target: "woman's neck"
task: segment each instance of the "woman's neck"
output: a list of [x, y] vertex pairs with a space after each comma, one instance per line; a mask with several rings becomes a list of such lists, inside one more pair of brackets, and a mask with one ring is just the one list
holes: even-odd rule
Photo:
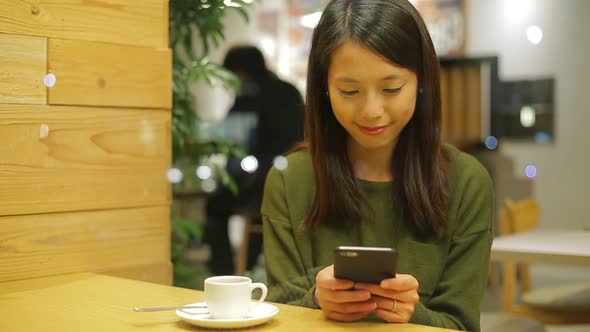
[[379, 182], [385, 182], [392, 181], [391, 162], [392, 164], [393, 149], [390, 145], [375, 149], [367, 149], [363, 147], [349, 138], [348, 147], [348, 152], [349, 158], [352, 164], [355, 177], [363, 180]]

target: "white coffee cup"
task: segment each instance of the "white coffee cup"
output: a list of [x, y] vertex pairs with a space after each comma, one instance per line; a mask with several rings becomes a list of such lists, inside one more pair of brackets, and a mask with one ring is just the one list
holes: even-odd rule
[[215, 276], [205, 279], [204, 284], [205, 300], [209, 312], [212, 318], [217, 319], [237, 319], [246, 317], [249, 311], [253, 309], [252, 304], [252, 291], [257, 288], [261, 289], [262, 295], [254, 305], [263, 302], [267, 294], [267, 286], [261, 283], [253, 283], [250, 278], [242, 276]]

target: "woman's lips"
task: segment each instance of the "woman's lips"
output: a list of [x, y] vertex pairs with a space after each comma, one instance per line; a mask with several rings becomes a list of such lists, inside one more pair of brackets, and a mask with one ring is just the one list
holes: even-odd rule
[[389, 128], [390, 124], [388, 124], [383, 126], [369, 127], [362, 126], [357, 124], [357, 127], [365, 134], [374, 136], [379, 135], [385, 132], [388, 126]]

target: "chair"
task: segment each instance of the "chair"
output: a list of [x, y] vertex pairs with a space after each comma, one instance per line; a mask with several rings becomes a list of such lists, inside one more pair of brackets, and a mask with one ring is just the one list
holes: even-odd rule
[[253, 234], [262, 234], [262, 225], [253, 223], [252, 220], [257, 214], [257, 212], [251, 211], [241, 211], [240, 215], [244, 221], [244, 226], [241, 240], [238, 246], [236, 254], [235, 273], [237, 275], [244, 275], [247, 268], [250, 237]]
[[[579, 324], [590, 323], [590, 283], [585, 283], [537, 289], [533, 290], [531, 286], [531, 276], [528, 264], [505, 261], [502, 265], [503, 271], [502, 310], [506, 312], [531, 317], [547, 324]], [[537, 200], [533, 198], [528, 198], [518, 201], [506, 200], [506, 206], [500, 209], [499, 220], [500, 235], [506, 235], [534, 230], [537, 226], [540, 214], [540, 209]], [[520, 303], [517, 302], [517, 284], [520, 288]], [[517, 281], [517, 271], [520, 281], [519, 286]]]

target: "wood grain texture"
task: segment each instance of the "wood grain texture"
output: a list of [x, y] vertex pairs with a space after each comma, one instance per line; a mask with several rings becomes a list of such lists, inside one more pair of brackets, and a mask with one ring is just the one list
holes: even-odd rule
[[478, 142], [484, 140], [482, 132], [482, 87], [481, 66], [469, 66], [464, 69], [464, 85], [466, 108], [464, 115], [465, 115], [465, 135], [464, 139], [469, 142]]
[[84, 271], [120, 270], [128, 267], [157, 263], [164, 264], [170, 261], [170, 237], [169, 206], [144, 208], [99, 211], [0, 217], [0, 281], [16, 280]]
[[0, 34], [0, 103], [39, 104], [46, 104], [46, 89], [43, 82], [44, 77], [46, 73], [47, 59], [47, 40], [43, 38], [12, 35], [4, 34]]
[[122, 44], [163, 48], [168, 46], [168, 0], [143, 0], [139, 1], [121, 0], [62, 0], [58, 1], [38, 0], [0, 0], [0, 33], [5, 33], [48, 37], [68, 39], [98, 41]]
[[54, 87], [48, 90], [49, 104], [130, 107], [161, 108], [171, 108], [172, 94], [171, 53], [169, 49], [157, 49], [141, 47], [116, 45], [103, 43], [54, 39], [50, 39], [48, 45], [48, 71], [56, 75], [57, 81]]
[[162, 110], [145, 110], [23, 105], [0, 105], [0, 158], [0, 215], [9, 215], [119, 208], [170, 204], [171, 189], [166, 177], [171, 161], [171, 143], [170, 112]]
[[[56, 331], [78, 331], [82, 329], [86, 332], [103, 331], [116, 332], [151, 331], [166, 332], [203, 330], [184, 323], [171, 311], [148, 313], [136, 313], [130, 308], [189, 304], [204, 300], [204, 293], [199, 291], [92, 274], [77, 274], [48, 278], [25, 280], [0, 284], [0, 303], [4, 305], [3, 318], [0, 322], [0, 330], [15, 332], [51, 330]], [[282, 304], [274, 304], [279, 308], [279, 312], [271, 321], [250, 329], [254, 331], [290, 332], [294, 331], [323, 332], [364, 331], [375, 332], [441, 332], [450, 330], [427, 326], [411, 324], [388, 324], [377, 321], [364, 321], [349, 323], [331, 321], [326, 319], [320, 310]], [[24, 324], [23, 317], [35, 317]]]
[[454, 143], [462, 141], [465, 136], [465, 98], [464, 83], [462, 69], [458, 67], [450, 67], [449, 69], [448, 92], [449, 90], [448, 97], [448, 137], [449, 141]]
[[172, 263], [168, 261], [169, 262], [150, 264], [128, 266], [123, 268], [111, 269], [102, 271], [98, 271], [102, 274], [118, 277], [167, 285], [172, 285], [173, 277], [173, 267]]

